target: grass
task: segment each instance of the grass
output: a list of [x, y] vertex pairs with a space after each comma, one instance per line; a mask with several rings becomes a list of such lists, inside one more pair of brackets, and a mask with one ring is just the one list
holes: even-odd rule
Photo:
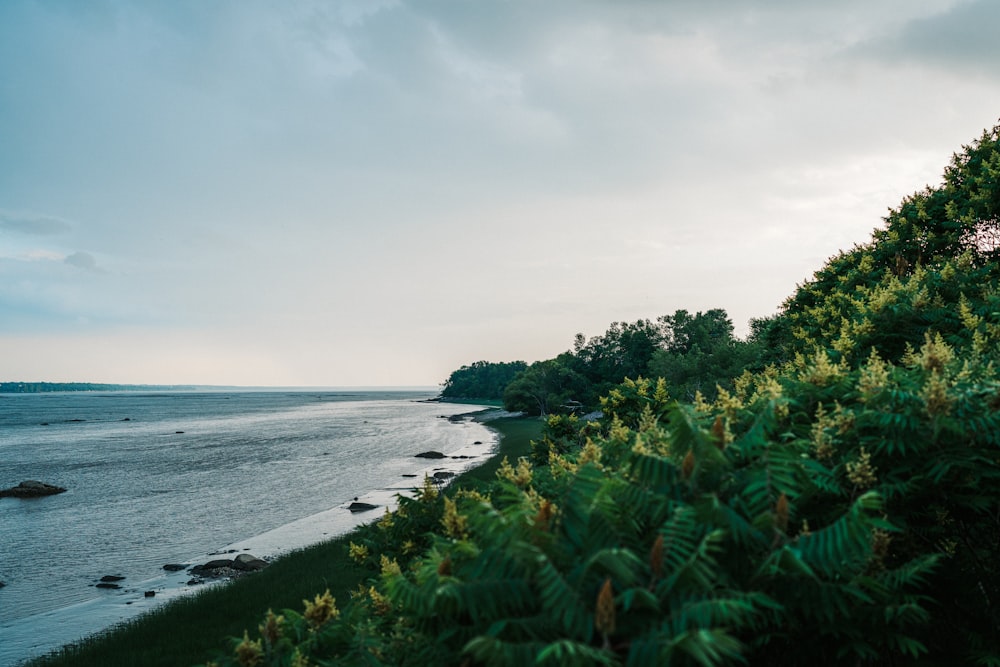
[[[254, 630], [268, 609], [302, 609], [302, 601], [328, 589], [339, 600], [348, 600], [348, 593], [371, 576], [370, 572], [355, 564], [347, 555], [346, 546], [354, 535], [354, 531], [345, 535], [289, 554], [276, 560], [266, 569], [256, 574], [176, 600], [126, 623], [28, 663], [30, 667], [171, 667], [204, 663], [217, 652], [229, 650], [228, 637], [242, 637], [245, 628]], [[502, 436], [496, 455], [479, 466], [460, 475], [448, 489], [454, 489], [482, 484], [492, 480], [504, 456], [513, 461], [530, 452], [530, 440], [540, 437], [542, 422], [536, 419], [502, 418], [487, 423]]]

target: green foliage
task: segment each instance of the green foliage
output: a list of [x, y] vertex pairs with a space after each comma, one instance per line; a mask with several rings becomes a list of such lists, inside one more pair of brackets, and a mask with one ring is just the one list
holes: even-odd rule
[[528, 367], [524, 361], [498, 362], [477, 361], [452, 372], [442, 389], [441, 396], [447, 398], [458, 398], [496, 400], [502, 399], [506, 388], [516, 375]]
[[514, 380], [508, 385], [503, 394], [504, 406], [507, 410], [524, 412], [530, 415], [547, 415], [552, 411], [562, 409], [586, 384], [586, 380], [574, 370], [572, 361], [568, 355], [561, 355], [555, 359], [537, 362], [515, 376]]
[[[570, 415], [552, 418], [530, 457], [501, 465], [493, 492], [440, 500], [421, 498], [421, 511], [406, 510], [424, 539], [421, 552], [405, 565], [385, 556], [405, 535], [392, 535], [358, 556], [381, 565], [373, 586], [327, 625], [293, 644], [302, 656], [344, 664], [802, 665], [1000, 664], [1000, 564], [1000, 375], [996, 372], [1000, 337], [1000, 156], [1000, 132], [995, 128], [954, 158], [942, 186], [907, 198], [870, 243], [835, 256], [787, 301], [782, 315], [754, 322], [748, 346], [760, 347], [730, 363], [732, 328], [722, 310], [615, 326], [590, 343], [578, 336], [575, 353], [530, 367], [516, 379], [518, 400], [533, 400], [544, 414], [583, 377], [593, 386], [625, 368], [638, 378], [605, 388], [602, 421], [585, 425]], [[670, 374], [655, 383], [639, 376], [657, 357]], [[739, 376], [712, 393], [699, 390], [724, 370]], [[685, 368], [681, 354], [696, 368], [677, 394], [671, 382]], [[693, 363], [711, 348], [712, 367]]]

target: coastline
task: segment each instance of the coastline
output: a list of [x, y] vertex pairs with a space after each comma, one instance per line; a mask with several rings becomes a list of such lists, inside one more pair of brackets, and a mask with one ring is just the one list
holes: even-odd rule
[[[353, 500], [347, 500], [327, 510], [302, 518], [256, 536], [230, 544], [211, 554], [203, 554], [204, 560], [194, 559], [192, 564], [231, 552], [249, 553], [272, 561], [271, 565], [261, 573], [236, 580], [224, 580], [193, 586], [187, 585], [189, 572], [167, 573], [146, 581], [138, 582], [112, 595], [40, 615], [49, 623], [63, 624], [62, 618], [81, 617], [100, 621], [102, 629], [92, 633], [63, 634], [59, 641], [47, 641], [44, 646], [33, 644], [27, 662], [18, 664], [39, 665], [78, 664], [82, 654], [101, 652], [103, 646], [113, 645], [137, 627], [157, 624], [155, 619], [171, 614], [171, 607], [194, 608], [213, 604], [210, 600], [236, 582], [245, 587], [258, 578], [263, 586], [272, 569], [296, 569], [296, 560], [311, 552], [341, 550], [349, 537], [358, 527], [380, 518], [387, 509], [395, 510], [397, 495], [410, 495], [426, 475], [431, 476], [436, 472], [453, 472], [455, 476], [442, 481], [442, 487], [453, 483], [480, 467], [495, 468], [503, 451], [503, 435], [490, 423], [510, 417], [510, 413], [491, 407], [480, 409], [446, 417], [453, 422], [469, 421], [482, 425], [491, 433], [491, 439], [448, 452], [448, 458], [434, 460], [416, 471], [414, 478], [405, 478], [392, 485], [372, 490], [355, 500], [378, 506], [375, 510], [353, 513], [347, 509]], [[220, 628], [221, 635], [215, 638], [214, 648], [224, 647], [226, 628]], [[155, 591], [155, 597], [147, 599], [144, 595], [147, 590]], [[38, 617], [30, 617], [21, 621], [29, 624]], [[298, 608], [300, 598], [287, 606]], [[322, 592], [322, 584], [319, 588], [307, 594]], [[167, 661], [157, 664], [182, 664]]]

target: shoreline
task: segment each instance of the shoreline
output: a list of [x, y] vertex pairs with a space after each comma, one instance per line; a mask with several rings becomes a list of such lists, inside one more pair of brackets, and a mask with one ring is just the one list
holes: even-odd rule
[[[483, 426], [489, 433], [489, 438], [483, 437], [479, 445], [468, 444], [447, 452], [447, 458], [416, 462], [410, 477], [405, 477], [392, 484], [371, 490], [356, 499], [377, 506], [372, 510], [354, 513], [347, 509], [354, 499], [346, 499], [327, 509], [292, 521], [264, 532], [191, 557], [182, 571], [162, 573], [147, 579], [122, 582], [122, 589], [106, 592], [98, 597], [3, 623], [2, 630], [7, 637], [0, 648], [0, 665], [36, 664], [71, 647], [84, 645], [102, 636], [110, 635], [168, 607], [176, 601], [193, 598], [234, 581], [225, 577], [191, 586], [189, 568], [225, 554], [231, 557], [243, 552], [268, 560], [271, 565], [297, 552], [341, 538], [364, 524], [380, 519], [387, 508], [395, 510], [397, 494], [408, 495], [422, 483], [424, 475], [432, 476], [436, 472], [453, 472], [455, 476], [443, 481], [442, 486], [455, 480], [464, 472], [491, 459], [497, 451], [500, 438], [495, 429], [488, 427], [479, 416], [497, 411], [485, 405], [481, 410], [437, 416], [459, 426], [465, 421]], [[46, 626], [46, 631], [40, 636], [35, 626]], [[153, 597], [146, 597], [147, 591], [153, 591]]]

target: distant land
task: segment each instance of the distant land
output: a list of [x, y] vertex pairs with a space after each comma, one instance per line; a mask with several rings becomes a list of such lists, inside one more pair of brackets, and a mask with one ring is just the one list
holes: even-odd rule
[[0, 382], [0, 394], [13, 394], [59, 392], [137, 392], [160, 391], [328, 391], [344, 392], [348, 391], [377, 392], [394, 391], [440, 391], [440, 386], [360, 386], [302, 387], [205, 385], [153, 385], [113, 384], [78, 382], [9, 382]]
[[107, 384], [75, 382], [0, 382], [0, 393], [35, 393], [58, 392], [103, 391], [166, 391], [191, 390], [197, 388], [193, 386], [183, 386]]

